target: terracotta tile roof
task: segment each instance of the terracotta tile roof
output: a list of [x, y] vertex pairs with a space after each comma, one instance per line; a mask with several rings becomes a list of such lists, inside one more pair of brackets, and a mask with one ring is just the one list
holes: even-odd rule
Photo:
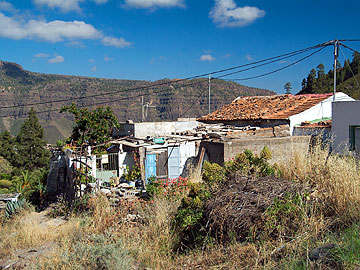
[[313, 123], [307, 122], [306, 121], [301, 123], [301, 125], [297, 127], [304, 128], [331, 128], [332, 124], [332, 120], [324, 120], [326, 121], [321, 121]]
[[288, 119], [290, 116], [298, 114], [314, 106], [332, 95], [331, 93], [327, 94], [318, 94], [296, 95], [283, 95], [263, 96], [241, 97], [237, 98], [231, 103], [210, 114], [198, 118], [199, 121], [231, 121], [242, 120], [275, 119]]

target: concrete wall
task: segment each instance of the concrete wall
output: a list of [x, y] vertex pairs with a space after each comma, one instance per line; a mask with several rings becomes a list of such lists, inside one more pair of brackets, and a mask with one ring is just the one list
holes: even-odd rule
[[268, 147], [272, 154], [272, 158], [271, 162], [277, 162], [288, 159], [294, 151], [308, 152], [310, 141], [310, 136], [302, 136], [292, 137], [288, 137], [265, 138], [257, 139], [233, 140], [230, 142], [224, 142], [224, 160], [227, 161], [231, 160], [233, 157], [247, 149], [252, 151], [253, 153], [260, 154], [261, 151], [265, 146]]
[[174, 121], [172, 122], [153, 122], [131, 123], [125, 123], [121, 124], [119, 130], [114, 131], [114, 136], [119, 137], [127, 136], [129, 135], [133, 135], [137, 138], [146, 138], [147, 136], [156, 137], [160, 137], [170, 135], [175, 132], [182, 132], [196, 128], [200, 123], [196, 121]]
[[266, 146], [268, 147], [272, 154], [272, 158], [271, 162], [275, 163], [280, 161], [289, 159], [294, 151], [307, 152], [309, 148], [310, 140], [311, 136], [299, 136], [293, 137], [288, 136], [288, 137], [263, 138], [251, 139], [236, 139], [226, 142], [203, 142], [202, 145], [206, 150], [207, 156], [207, 160], [223, 165], [223, 163], [230, 160], [240, 153], [247, 149], [252, 151], [253, 153], [260, 154], [261, 150]]
[[[351, 125], [355, 126], [358, 125], [360, 126], [360, 101], [339, 101], [332, 104], [333, 115], [332, 116], [332, 131], [334, 139], [333, 146], [333, 150], [338, 153], [344, 152], [349, 150], [349, 136], [350, 138], [349, 130]], [[358, 149], [357, 152], [360, 153], [360, 149]]]
[[[324, 118], [331, 118], [332, 116], [332, 109], [331, 105], [333, 100], [333, 96], [331, 96], [318, 104], [303, 112], [289, 117], [290, 123], [290, 133], [293, 134], [293, 130], [295, 125], [298, 125], [305, 121], [311, 121]], [[354, 100], [354, 99], [343, 93], [339, 92], [335, 94], [335, 101], [347, 101]]]
[[151, 122], [135, 123], [135, 132], [134, 136], [137, 138], [146, 138], [147, 136], [156, 137], [160, 137], [168, 135], [170, 135], [174, 132], [182, 132], [193, 129], [199, 125], [199, 122], [195, 121], [186, 121], [182, 122], [179, 121], [175, 122]]

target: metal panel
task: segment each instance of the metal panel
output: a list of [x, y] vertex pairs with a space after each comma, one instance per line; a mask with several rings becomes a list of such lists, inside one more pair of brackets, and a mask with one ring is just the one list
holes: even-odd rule
[[172, 179], [175, 178], [179, 177], [181, 172], [180, 171], [180, 147], [169, 147], [168, 150], [168, 178]]
[[146, 154], [145, 168], [145, 173], [146, 181], [149, 177], [153, 176], [156, 176], [156, 154]]

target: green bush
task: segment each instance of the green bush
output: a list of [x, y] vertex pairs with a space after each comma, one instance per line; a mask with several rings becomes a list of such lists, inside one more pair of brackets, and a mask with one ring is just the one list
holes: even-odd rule
[[0, 180], [0, 189], [7, 189], [9, 190], [12, 186], [12, 182], [8, 180], [2, 179], [4, 180]]
[[48, 262], [43, 265], [38, 264], [34, 269], [46, 269], [50, 270], [61, 269], [96, 270], [100, 269], [105, 270], [124, 270], [133, 269], [134, 262], [127, 251], [120, 242], [108, 240], [112, 236], [96, 235], [92, 235], [88, 241], [75, 244], [69, 251], [65, 251], [60, 257], [60, 260], [55, 263], [52, 261]]

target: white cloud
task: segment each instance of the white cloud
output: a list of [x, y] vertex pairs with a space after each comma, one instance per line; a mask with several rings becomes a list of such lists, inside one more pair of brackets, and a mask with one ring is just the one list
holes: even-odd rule
[[228, 54], [230, 53], [226, 54], [225, 53], [224, 57], [228, 58], [232, 56], [232, 54]]
[[52, 9], [58, 8], [59, 9], [63, 12], [67, 12], [72, 11], [80, 12], [81, 10], [79, 3], [83, 1], [84, 0], [33, 0], [36, 5], [42, 6], [44, 5]]
[[89, 59], [90, 64], [91, 63], [94, 63], [96, 61], [93, 59]]
[[107, 37], [102, 38], [102, 43], [106, 46], [111, 46], [120, 48], [129, 47], [133, 44], [132, 43], [128, 41], [127, 41], [123, 38], [122, 37], [120, 38], [111, 37], [107, 36]]
[[215, 4], [209, 14], [210, 18], [212, 18], [214, 23], [221, 27], [238, 27], [245, 26], [253, 22], [257, 19], [265, 16], [265, 11], [255, 7], [246, 6], [242, 7], [238, 7], [234, 0], [215, 0]]
[[60, 55], [56, 56], [55, 57], [48, 60], [49, 63], [60, 63], [64, 62], [64, 57]]
[[85, 47], [84, 43], [80, 41], [74, 40], [75, 41], [70, 41], [66, 43], [66, 46], [74, 48], [85, 48]]
[[175, 7], [185, 7], [185, 5], [184, 0], [125, 0], [125, 6], [127, 6], [137, 8], [148, 8]]
[[202, 55], [200, 58], [201, 61], [215, 61], [216, 60], [213, 56], [209, 54], [204, 54], [206, 55]]
[[82, 21], [59, 21], [59, 20], [47, 22], [45, 21], [32, 19], [27, 21], [18, 17], [16, 19], [12, 17], [7, 16], [0, 12], [0, 37], [13, 39], [17, 40], [24, 39], [40, 40], [52, 43], [66, 41], [76, 41], [72, 44], [73, 46], [76, 42], [78, 46], [80, 44], [77, 40], [87, 40], [91, 39], [96, 40], [101, 40], [102, 43], [107, 46], [112, 46], [121, 48], [131, 46], [131, 43], [122, 38], [118, 38], [107, 36], [103, 34], [93, 26]]
[[101, 5], [99, 4], [104, 4], [108, 2], [108, 0], [94, 0], [95, 3]]
[[14, 8], [12, 4], [6, 1], [0, 1], [0, 10], [2, 10], [8, 12], [13, 13], [17, 12], [17, 9]]
[[248, 61], [252, 61], [254, 58], [250, 55], [249, 54], [245, 56]]
[[279, 64], [282, 64], [287, 63], [287, 60], [283, 60], [279, 61]]
[[43, 53], [37, 53], [39, 54], [35, 54], [34, 57], [37, 58], [46, 58], [50, 56], [50, 55]]
[[105, 54], [104, 61], [107, 62], [112, 60], [112, 58], [111, 58], [106, 55]]
[[93, 72], [95, 72], [97, 68], [96, 65], [92, 67], [91, 70]]

